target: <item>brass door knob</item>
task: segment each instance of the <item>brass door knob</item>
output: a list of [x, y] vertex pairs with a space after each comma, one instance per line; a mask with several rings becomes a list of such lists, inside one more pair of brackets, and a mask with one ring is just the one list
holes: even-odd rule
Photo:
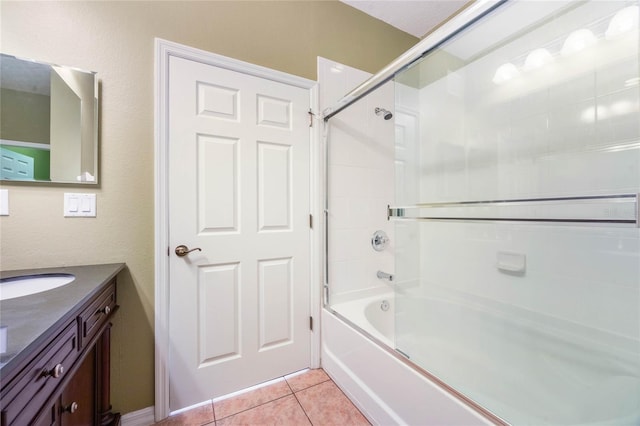
[[201, 248], [196, 248], [190, 249], [186, 246], [184, 245], [180, 245], [175, 248], [175, 252], [177, 256], [182, 257], [186, 256], [189, 253], [193, 251], [202, 251]]

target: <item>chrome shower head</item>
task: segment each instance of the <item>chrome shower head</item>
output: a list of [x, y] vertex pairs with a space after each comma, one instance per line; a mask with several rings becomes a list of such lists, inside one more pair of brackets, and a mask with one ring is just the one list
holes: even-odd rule
[[382, 115], [385, 120], [388, 120], [392, 118], [393, 116], [393, 114], [389, 111], [385, 109], [377, 107], [375, 109], [375, 114], [379, 116]]

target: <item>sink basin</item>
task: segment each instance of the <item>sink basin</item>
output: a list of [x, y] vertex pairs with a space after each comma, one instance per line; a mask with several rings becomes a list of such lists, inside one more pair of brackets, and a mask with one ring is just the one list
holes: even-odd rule
[[0, 300], [5, 300], [35, 294], [60, 287], [72, 282], [76, 277], [71, 274], [41, 274], [35, 275], [22, 276], [0, 279]]

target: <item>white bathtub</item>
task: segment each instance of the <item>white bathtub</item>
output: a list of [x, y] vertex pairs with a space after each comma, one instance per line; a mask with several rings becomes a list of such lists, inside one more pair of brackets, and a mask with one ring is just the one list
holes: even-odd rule
[[[383, 292], [379, 294], [337, 304], [333, 305], [331, 309], [341, 316], [348, 319], [357, 327], [363, 332], [391, 348], [394, 348], [394, 319], [395, 313], [394, 292]], [[388, 307], [385, 311], [382, 307], [383, 303]]]
[[[393, 352], [393, 327], [394, 305], [393, 292], [338, 304], [332, 307], [336, 312], [322, 309], [322, 366], [372, 423], [378, 425], [488, 425], [494, 423], [486, 417], [412, 367], [398, 354]], [[383, 311], [379, 306], [386, 300], [390, 305], [388, 311]], [[339, 316], [348, 316], [352, 325], [342, 320]]]
[[[395, 345], [409, 353], [418, 364], [429, 366], [429, 371], [449, 380], [448, 385], [456, 388], [515, 424], [549, 424], [640, 425], [640, 374], [638, 367], [638, 342], [529, 312], [516, 311], [514, 307], [490, 306], [439, 299], [403, 300], [400, 307], [396, 307], [393, 292], [337, 304], [331, 310], [323, 310], [323, 365], [374, 424], [447, 425], [489, 424], [496, 421], [487, 412], [449, 392], [449, 388], [427, 378], [419, 368], [413, 368], [394, 351]], [[419, 313], [410, 320], [421, 324], [425, 336], [394, 334], [394, 317], [399, 309]], [[388, 301], [389, 309], [385, 311], [380, 308], [383, 301]], [[351, 326], [340, 317], [347, 318], [356, 328]]]

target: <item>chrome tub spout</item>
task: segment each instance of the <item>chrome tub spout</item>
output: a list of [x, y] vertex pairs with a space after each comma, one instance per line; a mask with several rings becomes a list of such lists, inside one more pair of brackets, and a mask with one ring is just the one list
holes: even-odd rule
[[389, 280], [387, 281], [393, 282], [394, 280], [394, 275], [392, 274], [381, 271], [377, 271], [377, 277], [380, 279]]

